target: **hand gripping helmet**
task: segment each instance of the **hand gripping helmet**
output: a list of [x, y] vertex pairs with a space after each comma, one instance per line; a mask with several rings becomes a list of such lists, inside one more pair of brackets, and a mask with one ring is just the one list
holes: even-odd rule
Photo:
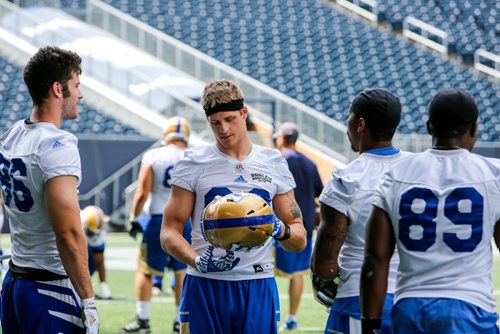
[[221, 197], [217, 196], [205, 209], [202, 216], [201, 227], [204, 238], [213, 246], [225, 249], [229, 249], [233, 244], [237, 244], [242, 247], [256, 247], [265, 243], [269, 237], [273, 229], [274, 215], [272, 210], [268, 203], [258, 195], [249, 193], [233, 193]]
[[175, 116], [168, 119], [163, 135], [164, 137], [164, 141], [166, 142], [169, 140], [181, 140], [187, 143], [189, 138], [190, 132], [188, 121], [183, 117]]
[[105, 215], [102, 209], [96, 206], [91, 205], [84, 208], [81, 212], [81, 220], [83, 225], [86, 230], [95, 233], [102, 231], [105, 227], [109, 219], [109, 217]]

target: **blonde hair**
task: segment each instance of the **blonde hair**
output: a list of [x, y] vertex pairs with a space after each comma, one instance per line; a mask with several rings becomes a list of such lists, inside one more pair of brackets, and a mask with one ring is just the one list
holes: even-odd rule
[[204, 109], [209, 109], [213, 108], [217, 105], [231, 102], [237, 100], [243, 99], [243, 94], [241, 90], [236, 83], [230, 80], [225, 79], [209, 82], [205, 87], [200, 101]]

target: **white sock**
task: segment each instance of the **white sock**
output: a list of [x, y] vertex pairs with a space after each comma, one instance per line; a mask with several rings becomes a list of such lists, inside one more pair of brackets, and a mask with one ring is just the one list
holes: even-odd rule
[[145, 320], [149, 319], [151, 310], [151, 302], [143, 301], [137, 301], [136, 304], [136, 311], [139, 319]]
[[177, 305], [176, 310], [175, 317], [176, 321], [180, 322], [180, 307], [178, 306]]
[[292, 314], [288, 315], [288, 320], [297, 321], [297, 316], [295, 315], [290, 315]]
[[109, 288], [106, 282], [101, 282], [100, 285], [100, 297], [104, 299], [112, 298], [111, 297], [111, 293]]

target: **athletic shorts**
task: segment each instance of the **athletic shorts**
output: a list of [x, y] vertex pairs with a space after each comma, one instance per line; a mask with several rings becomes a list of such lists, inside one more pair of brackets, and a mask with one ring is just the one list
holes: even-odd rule
[[259, 334], [277, 334], [280, 317], [279, 295], [274, 277], [270, 278], [232, 281], [216, 280], [194, 276], [188, 274], [184, 281], [180, 307], [181, 331], [193, 334], [218, 333]]
[[498, 320], [498, 316], [495, 312], [491, 313], [473, 304], [461, 300], [446, 298], [404, 298], [395, 303], [392, 313], [393, 330], [395, 334], [461, 334], [466, 333], [499, 334], [499, 329], [496, 324]]
[[[139, 223], [143, 230], [143, 237], [138, 264], [139, 271], [149, 275], [163, 276], [164, 270], [170, 260], [174, 271], [185, 270], [188, 266], [172, 257], [169, 259], [170, 255], [162, 249], [159, 237], [162, 223], [162, 215], [154, 215], [150, 216], [142, 215], [139, 218]], [[191, 241], [191, 222], [190, 221], [184, 226], [183, 234], [184, 238], [190, 243]]]
[[300, 252], [289, 252], [285, 250], [277, 243], [275, 245], [275, 275], [283, 277], [290, 277], [296, 275], [304, 275], [309, 273], [310, 267], [310, 263], [312, 251], [312, 238], [307, 238], [307, 243], [305, 249]]
[[92, 276], [97, 269], [97, 267], [93, 257], [92, 253], [99, 252], [104, 252], [105, 246], [105, 244], [102, 244], [102, 245], [95, 247], [88, 245], [88, 260], [90, 276]]
[[58, 280], [46, 281], [38, 281], [14, 278], [9, 270], [4, 279], [2, 287], [1, 309], [0, 320], [3, 333], [33, 334], [60, 333], [86, 333], [81, 316], [80, 299], [76, 294], [68, 278]]
[[[334, 303], [330, 311], [325, 330], [325, 333], [345, 333], [356, 334], [361, 333], [361, 321], [360, 300], [358, 295], [353, 297], [335, 298]], [[391, 317], [391, 313], [393, 306], [394, 294], [387, 294], [384, 306], [382, 318], [382, 334], [392, 334]]]

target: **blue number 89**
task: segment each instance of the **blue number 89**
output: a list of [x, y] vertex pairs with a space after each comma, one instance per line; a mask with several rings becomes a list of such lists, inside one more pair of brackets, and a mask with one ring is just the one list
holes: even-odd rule
[[[413, 188], [402, 194], [400, 206], [399, 238], [408, 250], [426, 252], [436, 241], [437, 236], [436, 229], [436, 219], [438, 215], [439, 199], [430, 189], [424, 188]], [[471, 229], [470, 237], [467, 239], [460, 239], [456, 233], [443, 232], [443, 241], [449, 248], [455, 252], [471, 252], [475, 249], [482, 239], [483, 227], [483, 196], [472, 187], [464, 187], [462, 188], [457, 188], [444, 198], [444, 216], [450, 220], [453, 224], [460, 225], [470, 225]], [[422, 230], [422, 237], [419, 239], [412, 238], [410, 231], [413, 226], [421, 226]]]

